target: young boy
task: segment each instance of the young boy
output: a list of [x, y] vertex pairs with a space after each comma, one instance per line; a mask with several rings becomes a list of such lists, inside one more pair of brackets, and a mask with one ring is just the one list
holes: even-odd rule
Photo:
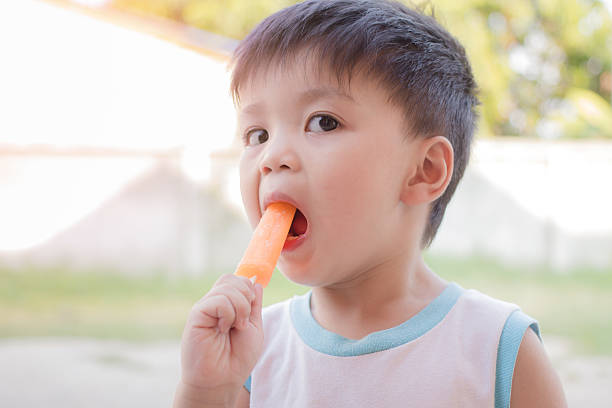
[[463, 47], [431, 18], [399, 4], [386, 1], [311, 0], [289, 7], [265, 19], [241, 44], [235, 52], [232, 88], [236, 101], [244, 147], [240, 168], [242, 197], [250, 223], [255, 227], [268, 204], [277, 201], [292, 203], [298, 209], [278, 265], [288, 279], [313, 288], [308, 294], [267, 308], [262, 312], [262, 287], [235, 275], [224, 275], [191, 310], [182, 338], [182, 377], [175, 396], [175, 407], [509, 407], [561, 407], [566, 405], [561, 385], [549, 362], [539, 338], [538, 324], [512, 305], [444, 281], [424, 264], [422, 253], [435, 236], [446, 207], [466, 167], [476, 120], [476, 86]]

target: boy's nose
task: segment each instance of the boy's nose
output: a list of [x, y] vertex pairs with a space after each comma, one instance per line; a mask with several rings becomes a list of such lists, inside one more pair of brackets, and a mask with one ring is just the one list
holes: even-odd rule
[[263, 175], [282, 170], [297, 171], [300, 165], [298, 156], [289, 141], [271, 140], [268, 142], [260, 163], [260, 170]]

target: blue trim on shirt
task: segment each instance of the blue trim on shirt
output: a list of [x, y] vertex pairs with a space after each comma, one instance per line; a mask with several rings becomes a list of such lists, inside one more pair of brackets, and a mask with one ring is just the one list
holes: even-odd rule
[[250, 375], [243, 386], [250, 394], [251, 391], [251, 386], [252, 376]]
[[495, 397], [495, 408], [506, 408], [510, 407], [511, 388], [515, 364], [521, 342], [527, 328], [531, 327], [541, 341], [541, 337], [538, 322], [518, 309], [511, 313], [507, 319], [501, 334], [498, 349], [496, 368]]
[[333, 356], [344, 357], [357, 356], [381, 351], [397, 347], [414, 340], [426, 333], [440, 322], [452, 308], [464, 290], [457, 283], [450, 283], [439, 296], [413, 317], [400, 325], [389, 329], [375, 332], [359, 340], [349, 339], [324, 329], [312, 316], [310, 306], [311, 292], [299, 297], [294, 298], [290, 306], [290, 312], [294, 327], [304, 343], [319, 352]]

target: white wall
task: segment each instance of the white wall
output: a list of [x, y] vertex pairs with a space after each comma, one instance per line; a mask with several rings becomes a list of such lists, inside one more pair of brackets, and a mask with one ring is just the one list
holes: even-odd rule
[[[21, 249], [0, 251], [0, 264], [16, 267], [61, 267], [76, 270], [109, 270], [138, 275], [158, 273], [173, 275], [182, 274], [197, 275], [235, 268], [250, 238], [251, 230], [240, 212], [228, 204], [216, 188], [192, 182], [180, 168], [180, 157], [154, 161], [150, 168], [127, 182], [114, 194], [98, 203], [97, 207], [73, 221], [47, 239], [36, 245]], [[36, 219], [37, 208], [44, 207], [45, 196], [41, 198], [33, 205], [14, 210], [21, 219]], [[100, 158], [89, 166], [107, 168], [116, 165], [117, 158]], [[72, 200], [80, 194], [78, 190], [69, 195], [47, 198], [69, 206]], [[85, 164], [75, 161], [73, 171], [91, 173]], [[55, 181], [55, 187], [69, 187], [70, 180]], [[52, 197], [54, 189], [50, 188], [48, 194]], [[36, 160], [28, 157], [21, 162]], [[47, 170], [53, 170], [48, 163]], [[63, 168], [70, 164], [62, 163]], [[143, 160], [138, 158], [131, 161]]]
[[447, 210], [447, 214], [431, 249], [433, 253], [465, 255], [474, 254], [493, 256], [514, 263], [545, 264], [561, 270], [581, 265], [601, 268], [612, 265], [612, 149], [611, 142], [552, 142], [499, 138], [480, 140], [474, 146], [472, 161]]

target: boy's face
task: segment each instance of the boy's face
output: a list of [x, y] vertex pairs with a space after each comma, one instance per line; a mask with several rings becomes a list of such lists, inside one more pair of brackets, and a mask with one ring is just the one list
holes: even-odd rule
[[292, 281], [311, 286], [334, 286], [364, 277], [396, 259], [404, 249], [402, 243], [406, 238], [405, 205], [400, 199], [401, 189], [420, 138], [406, 137], [402, 111], [388, 102], [388, 94], [373, 82], [359, 76], [353, 77], [349, 87], [340, 88], [334, 77], [314, 74], [308, 66], [295, 63], [291, 68], [262, 71], [240, 89], [240, 102], [238, 107], [239, 131], [246, 144], [240, 162], [241, 193], [247, 215], [253, 227], [258, 223], [268, 200], [292, 202], [305, 217], [308, 225], [294, 225], [294, 231], [302, 234], [292, 243], [294, 247], [283, 249], [278, 268]]

